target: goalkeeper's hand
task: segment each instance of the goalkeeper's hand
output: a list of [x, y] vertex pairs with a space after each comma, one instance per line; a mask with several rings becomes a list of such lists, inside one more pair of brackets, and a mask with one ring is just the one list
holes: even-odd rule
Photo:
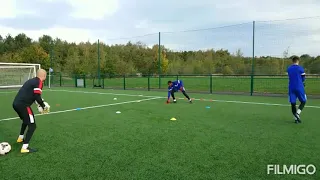
[[[33, 102], [38, 106], [40, 106], [38, 102], [37, 101]], [[42, 98], [43, 103], [44, 101], [44, 99]]]
[[38, 109], [39, 113], [44, 114], [46, 114], [50, 112], [50, 105], [46, 102], [44, 102], [45, 106], [43, 109], [40, 105], [38, 105]]

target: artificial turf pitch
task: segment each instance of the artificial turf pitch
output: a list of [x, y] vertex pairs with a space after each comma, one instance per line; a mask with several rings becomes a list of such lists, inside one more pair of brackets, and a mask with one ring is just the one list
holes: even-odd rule
[[[8, 155], [0, 156], [0, 171], [1, 179], [13, 180], [18, 179], [37, 179], [41, 180], [50, 179], [153, 179], [246, 179], [319, 179], [320, 159], [320, 118], [320, 100], [310, 99], [302, 114], [302, 124], [294, 124], [287, 98], [217, 95], [189, 94], [195, 99], [193, 104], [189, 104], [185, 99], [178, 99], [178, 104], [165, 104], [166, 92], [126, 91], [66, 88], [62, 89], [55, 88], [43, 91], [43, 97], [51, 106], [52, 114], [36, 116], [37, 129], [29, 145], [40, 150], [33, 154], [20, 154], [21, 145], [15, 142], [19, 132], [21, 120], [17, 119], [7, 119], [17, 117], [11, 105], [16, 92], [0, 91], [1, 102], [0, 125], [0, 141], [9, 142], [12, 146], [12, 150]], [[267, 164], [291, 165], [312, 164], [318, 168], [315, 175], [281, 175], [267, 174]], [[177, 97], [183, 98], [182, 93], [177, 93]], [[176, 117], [177, 121], [170, 121], [171, 117]], [[115, 112], [121, 110], [121, 115]]]

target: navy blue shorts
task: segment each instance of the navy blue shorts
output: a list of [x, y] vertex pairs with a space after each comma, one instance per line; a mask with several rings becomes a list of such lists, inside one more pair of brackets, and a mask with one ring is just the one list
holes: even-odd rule
[[297, 98], [298, 98], [300, 102], [305, 102], [307, 101], [307, 97], [305, 92], [302, 88], [301, 90], [289, 90], [289, 102], [292, 103], [296, 103]]

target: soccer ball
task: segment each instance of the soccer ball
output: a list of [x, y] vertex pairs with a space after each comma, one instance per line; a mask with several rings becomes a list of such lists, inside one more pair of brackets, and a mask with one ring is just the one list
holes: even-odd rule
[[0, 143], [0, 155], [4, 155], [10, 152], [11, 150], [11, 145], [7, 142], [4, 142]]

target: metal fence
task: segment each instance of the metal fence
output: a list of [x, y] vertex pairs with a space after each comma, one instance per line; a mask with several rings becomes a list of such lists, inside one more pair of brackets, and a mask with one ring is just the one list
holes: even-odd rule
[[[165, 90], [167, 87], [167, 81], [177, 80], [179, 79], [184, 81], [185, 87], [189, 92], [210, 93], [221, 93], [244, 94], [276, 95], [277, 94], [283, 95], [287, 94], [288, 81], [287, 76], [278, 75], [274, 76], [254, 76], [252, 80], [252, 76], [236, 75], [229, 76], [223, 75], [169, 75], [159, 77], [162, 79], [160, 86], [158, 76], [148, 75], [142, 77], [135, 75], [112, 75], [114, 76], [103, 75], [99, 78], [85, 75], [80, 75], [68, 76], [60, 74], [56, 74], [51, 77], [51, 87], [68, 87], [91, 88], [98, 87], [108, 89], [121, 89], [125, 90], [129, 89], [154, 91], [155, 90]], [[320, 75], [308, 76], [306, 82], [306, 90], [309, 95], [320, 96]], [[83, 85], [78, 84], [79, 80], [82, 80]], [[254, 82], [252, 87], [250, 84]]]

